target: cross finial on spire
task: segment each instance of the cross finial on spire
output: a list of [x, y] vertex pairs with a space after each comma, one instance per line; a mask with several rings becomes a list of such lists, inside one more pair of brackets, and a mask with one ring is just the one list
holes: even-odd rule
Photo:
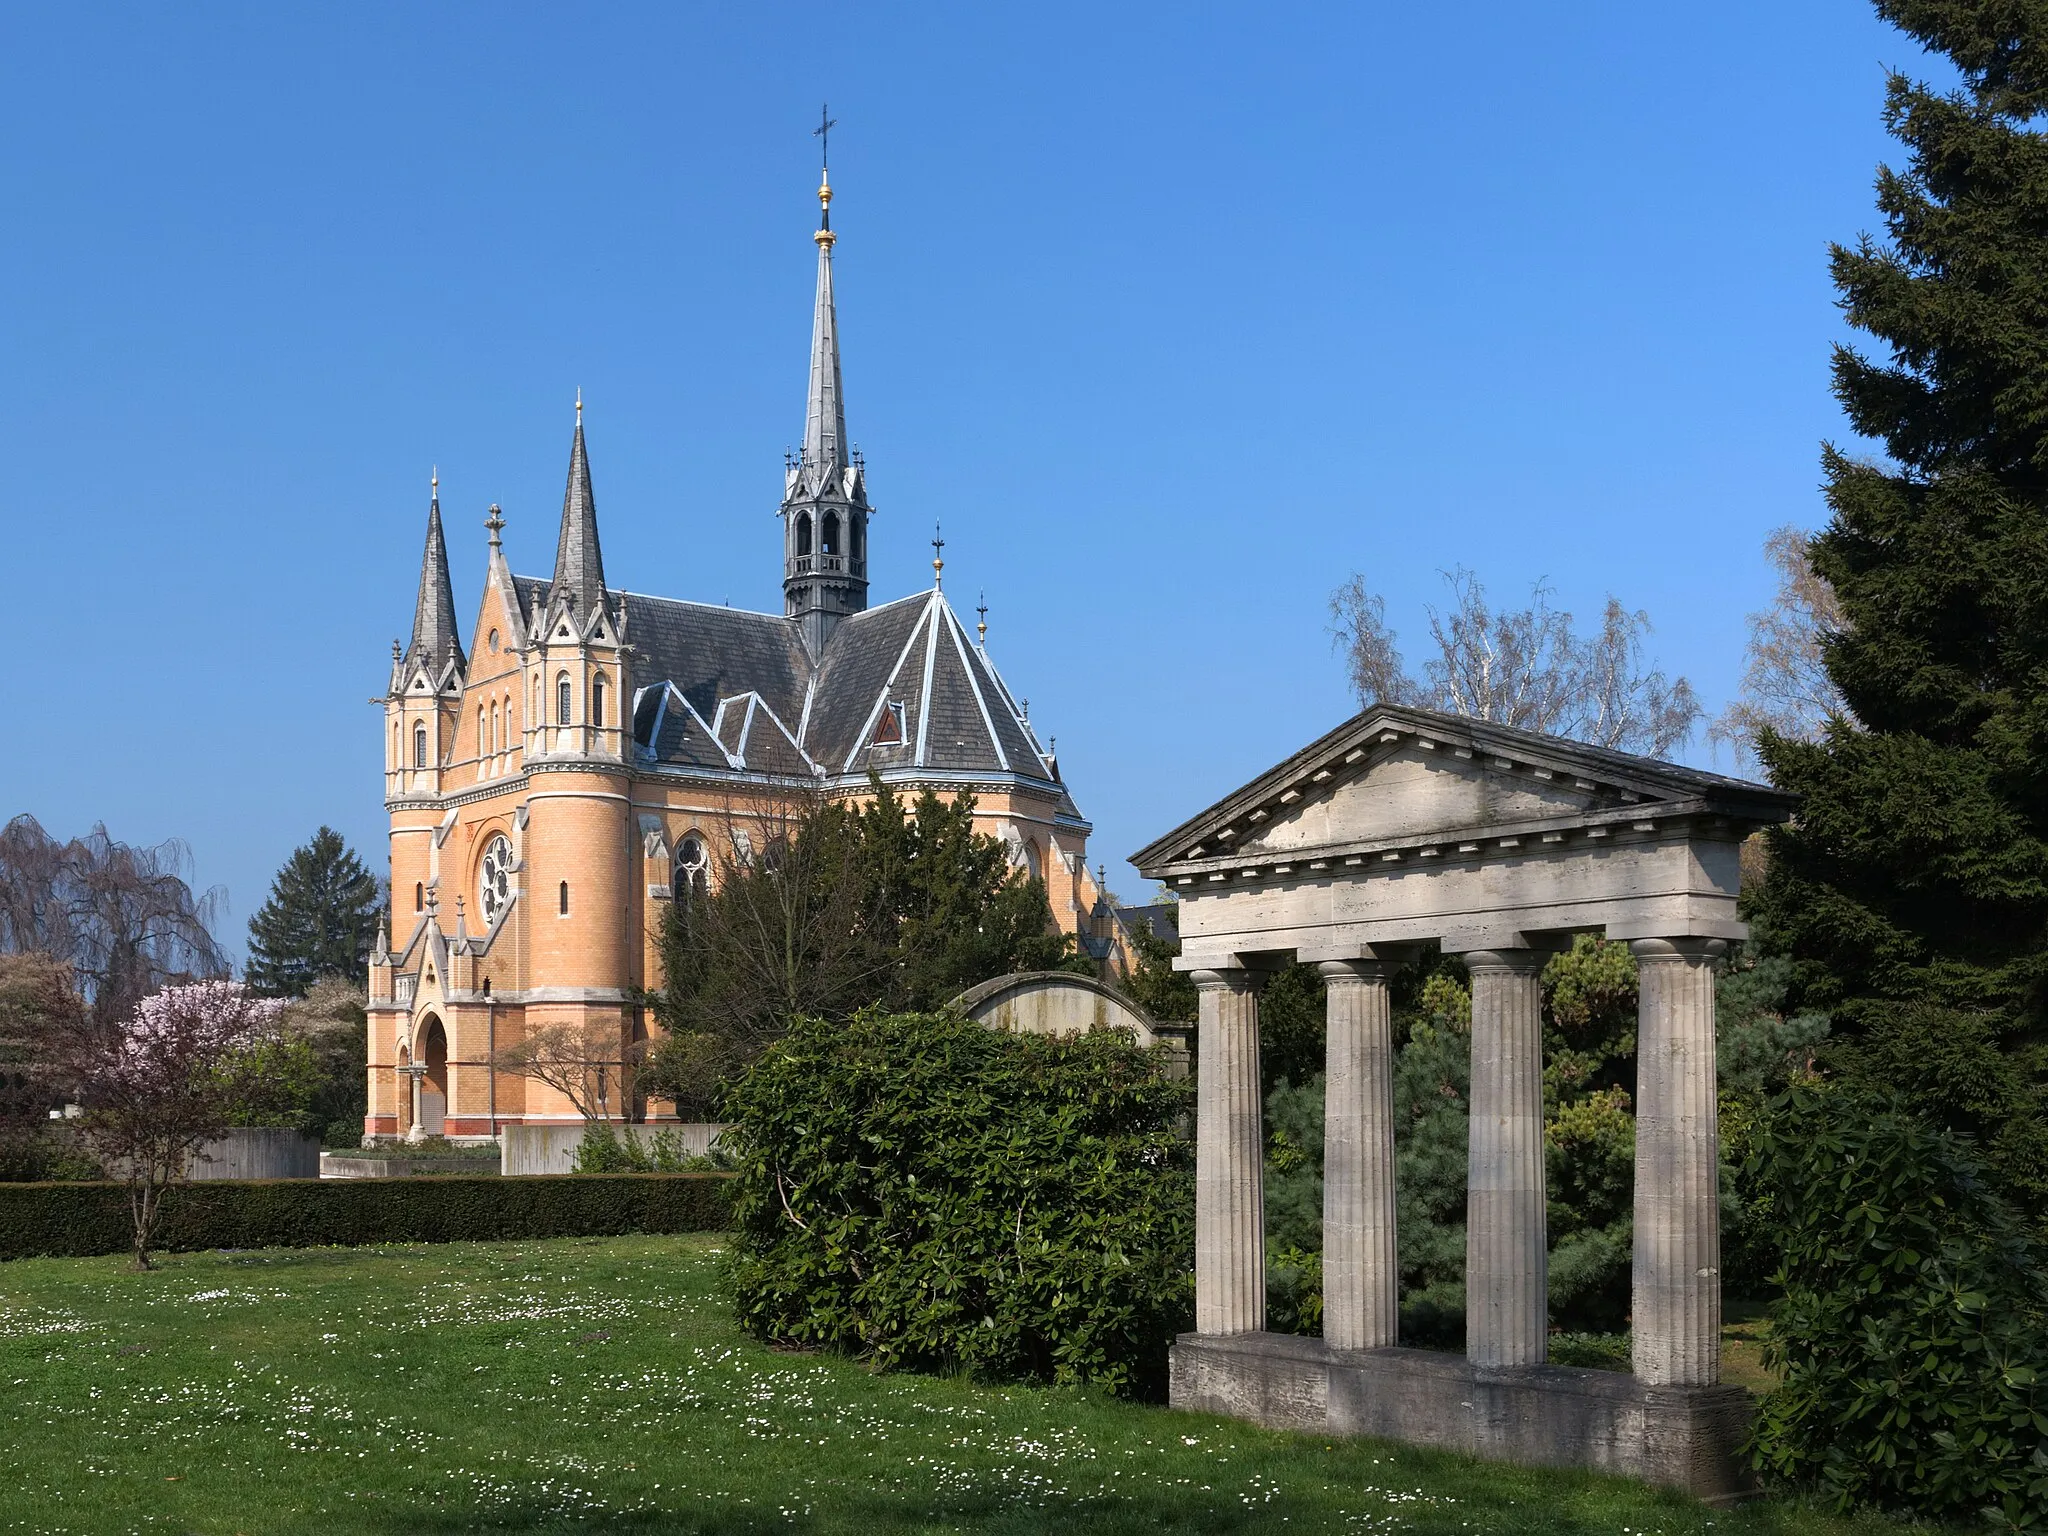
[[500, 534], [505, 522], [499, 504], [494, 503], [490, 505], [485, 525], [489, 533], [489, 542], [492, 548], [498, 548], [501, 544]]
[[934, 552], [933, 566], [935, 577], [935, 590], [942, 586], [943, 559], [942, 554], [945, 543], [940, 530], [940, 525], [936, 521], [933, 541], [931, 541]]
[[821, 115], [820, 126], [813, 130], [813, 136], [821, 138], [821, 166], [829, 168], [829, 132], [836, 124], [836, 120], [829, 119], [829, 106], [821, 103]]
[[986, 615], [988, 611], [984, 591], [979, 596], [977, 611], [979, 620], [977, 627], [980, 644], [985, 648], [987, 630]]

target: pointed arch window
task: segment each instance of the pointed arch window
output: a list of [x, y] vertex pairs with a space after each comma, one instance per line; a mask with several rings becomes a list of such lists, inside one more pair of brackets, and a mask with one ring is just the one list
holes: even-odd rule
[[415, 889], [415, 912], [421, 914], [424, 910], [424, 887], [423, 882], [416, 882]]
[[567, 674], [563, 673], [557, 679], [557, 705], [558, 725], [565, 726], [571, 724], [572, 702], [572, 684]]
[[840, 543], [840, 521], [837, 513], [827, 512], [824, 517], [821, 526], [820, 554], [829, 556], [841, 554]]
[[856, 512], [850, 519], [849, 536], [849, 555], [855, 563], [865, 562], [865, 518]]
[[414, 754], [414, 767], [419, 770], [428, 767], [428, 735], [425, 723], [421, 722], [415, 725], [413, 734]]
[[593, 679], [591, 698], [591, 724], [596, 727], [605, 726], [606, 686], [604, 675], [600, 673]]
[[675, 855], [673, 888], [679, 893], [687, 892], [703, 895], [708, 885], [708, 855], [703, 839], [694, 832], [682, 838]]
[[812, 534], [811, 519], [809, 513], [799, 513], [796, 523], [796, 554], [800, 557], [808, 557], [812, 551]]
[[564, 881], [559, 884], [559, 915], [566, 916], [570, 914], [570, 905], [569, 886], [568, 882]]

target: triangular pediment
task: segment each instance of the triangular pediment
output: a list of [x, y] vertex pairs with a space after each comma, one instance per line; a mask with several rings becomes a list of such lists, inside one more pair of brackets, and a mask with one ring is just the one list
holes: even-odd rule
[[1790, 798], [1763, 786], [1553, 737], [1424, 710], [1381, 705], [1359, 715], [1139, 852], [1133, 860], [1148, 877], [1242, 861], [1284, 859], [1291, 855], [1444, 844], [1527, 829], [1534, 835], [1570, 826], [1667, 814], [1707, 815], [1760, 824], [1781, 819]]

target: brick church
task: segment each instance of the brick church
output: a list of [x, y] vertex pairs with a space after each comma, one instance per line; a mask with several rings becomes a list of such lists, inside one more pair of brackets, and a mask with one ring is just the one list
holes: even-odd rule
[[[618, 1043], [622, 1060], [647, 1029], [632, 989], [659, 985], [655, 938], [672, 890], [714, 877], [721, 855], [744, 854], [787, 809], [794, 788], [858, 797], [874, 773], [911, 796], [924, 786], [976, 795], [979, 825], [1008, 844], [1017, 871], [1044, 877], [1057, 924], [1090, 939], [1102, 930], [1106, 906], [1083, 857], [1090, 828], [985, 645], [986, 625], [965, 626], [943, 593], [938, 559], [932, 589], [869, 606], [870, 509], [862, 459], [848, 444], [837, 338], [829, 178], [819, 188], [818, 266], [804, 440], [783, 479], [783, 612], [774, 615], [629, 592], [608, 584], [579, 399], [552, 577], [517, 576], [502, 554], [500, 510], [492, 506], [482, 598], [466, 638], [459, 628], [436, 483], [409, 645], [394, 644], [384, 722], [393, 919], [370, 970], [368, 1136], [488, 1137], [505, 1124], [577, 1120], [568, 1098], [538, 1083], [490, 1069], [490, 1057], [541, 1025], [563, 1023]], [[666, 1105], [637, 1105], [613, 1095], [612, 1113], [665, 1118]]]

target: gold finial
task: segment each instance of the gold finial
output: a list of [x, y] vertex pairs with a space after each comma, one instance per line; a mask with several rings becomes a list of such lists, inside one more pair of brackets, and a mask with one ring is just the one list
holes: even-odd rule
[[433, 495], [433, 499], [438, 500], [438, 465], [433, 467], [430, 478], [430, 488]]
[[940, 525], [935, 522], [935, 531], [932, 546], [934, 550], [933, 566], [935, 579], [935, 590], [942, 586], [943, 559], [942, 554], [945, 543], [940, 532]]
[[821, 105], [820, 126], [813, 130], [813, 136], [821, 139], [821, 182], [817, 193], [821, 206], [821, 228], [814, 236], [814, 240], [827, 251], [836, 242], [829, 223], [832, 190], [829, 185], [829, 133], [836, 121], [829, 118], [829, 108]]
[[977, 611], [979, 618], [977, 627], [980, 644], [985, 648], [987, 629], [986, 616], [988, 609], [985, 599], [985, 590], [980, 596]]
[[580, 427], [583, 408], [583, 403], [581, 397], [580, 385], [576, 390], [575, 407], [578, 427]]

